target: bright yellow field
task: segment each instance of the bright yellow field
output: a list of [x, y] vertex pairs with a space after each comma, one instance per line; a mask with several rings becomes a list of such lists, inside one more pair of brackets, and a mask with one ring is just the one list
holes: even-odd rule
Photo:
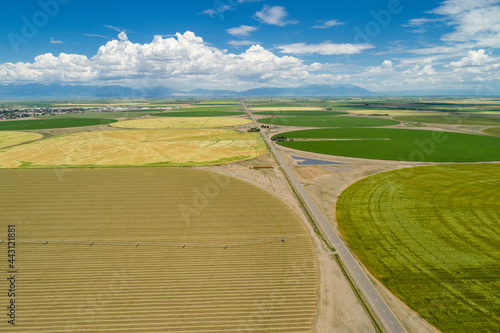
[[36, 133], [27, 132], [7, 131], [0, 131], [0, 148], [12, 146], [31, 141], [37, 140], [43, 138], [43, 135]]
[[64, 166], [111, 166], [150, 165], [179, 166], [208, 165], [240, 160], [256, 157], [267, 153], [267, 148], [258, 133], [242, 133], [228, 130], [213, 129], [209, 130], [124, 130], [79, 133], [57, 136], [0, 151], [0, 168]]
[[[245, 182], [203, 171], [177, 168], [98, 168], [90, 169], [0, 170], [0, 240], [5, 240], [8, 224], [16, 225], [16, 285], [19, 291], [16, 295], [16, 327], [10, 327], [6, 322], [7, 282], [4, 277], [0, 297], [3, 311], [0, 332], [39, 332], [43, 333], [82, 332], [188, 332], [195, 333], [218, 332], [312, 332], [317, 313], [319, 287], [317, 262], [311, 237], [302, 223], [289, 207], [267, 192]], [[0, 271], [7, 272], [7, 242], [0, 244], [0, 251], [5, 257], [0, 262]]]
[[113, 127], [133, 129], [190, 129], [213, 128], [236, 126], [251, 124], [253, 122], [248, 119], [233, 118], [211, 117], [166, 117], [160, 118], [140, 119], [117, 122], [112, 124]]
[[323, 110], [323, 108], [319, 107], [256, 107], [254, 108], [250, 108], [251, 110], [256, 111], [292, 111], [311, 110]]

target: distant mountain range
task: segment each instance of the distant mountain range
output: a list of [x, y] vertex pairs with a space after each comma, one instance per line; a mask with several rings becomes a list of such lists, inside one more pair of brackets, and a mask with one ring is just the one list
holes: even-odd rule
[[[471, 96], [494, 95], [489, 91], [485, 91], [451, 90], [413, 90], [376, 93], [355, 85], [347, 84], [315, 85], [308, 85], [297, 87], [287, 88], [267, 87], [251, 89], [243, 91], [198, 89], [187, 91], [181, 91], [159, 86], [147, 89], [135, 89], [118, 85], [104, 86], [95, 86], [48, 84], [31, 83], [22, 85], [11, 84], [7, 85], [0, 85], [0, 98], [155, 98], [178, 97], [194, 97], [198, 96], [211, 97], [244, 97], [299, 96], [333, 96], [337, 97], [358, 96]], [[495, 94], [499, 89], [495, 89]]]
[[162, 87], [156, 87], [149, 89], [135, 89], [118, 85], [106, 86], [92, 86], [51, 84], [47, 85], [35, 83], [20, 85], [13, 84], [5, 85], [0, 85], [0, 98], [74, 98], [78, 97], [85, 98], [157, 98], [177, 96], [230, 96], [234, 97], [245, 96], [353, 96], [363, 96], [376, 95], [375, 93], [351, 84], [311, 85], [292, 88], [279, 88], [271, 87], [259, 88], [242, 91], [196, 89], [191, 91], [185, 92]]

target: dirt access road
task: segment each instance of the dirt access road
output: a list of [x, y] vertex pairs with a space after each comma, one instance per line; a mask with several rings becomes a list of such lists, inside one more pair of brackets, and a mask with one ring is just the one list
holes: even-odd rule
[[[265, 133], [261, 131], [261, 135], [268, 145], [272, 153], [290, 181], [295, 190], [300, 196], [315, 222], [329, 243], [335, 248], [346, 267], [352, 279], [363, 295], [371, 309], [375, 314], [379, 322], [387, 331], [396, 333], [405, 332], [404, 328], [375, 288], [346, 245], [334, 231], [326, 219], [311, 198], [276, 148], [273, 143]], [[260, 127], [253, 115], [248, 109], [243, 100], [241, 103], [257, 127]]]

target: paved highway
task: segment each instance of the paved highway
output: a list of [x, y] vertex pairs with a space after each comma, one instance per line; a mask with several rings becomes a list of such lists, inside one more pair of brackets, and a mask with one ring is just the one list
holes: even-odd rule
[[[329, 223], [304, 188], [283, 158], [279, 153], [274, 144], [265, 133], [261, 131], [262, 138], [266, 141], [277, 161], [287, 175], [296, 191], [300, 196], [318, 227], [329, 242], [336, 250], [355, 284], [361, 292], [380, 323], [387, 332], [402, 333], [406, 331], [382, 298], [345, 244], [334, 231]], [[252, 113], [250, 113], [245, 103], [241, 103], [257, 127], [261, 128]]]

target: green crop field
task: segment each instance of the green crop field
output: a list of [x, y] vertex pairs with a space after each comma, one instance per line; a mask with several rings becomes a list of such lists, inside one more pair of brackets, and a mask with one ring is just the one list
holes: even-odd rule
[[343, 236], [359, 258], [376, 278], [424, 318], [444, 332], [500, 332], [500, 263], [500, 236], [498, 226], [500, 219], [500, 165], [445, 165], [405, 169], [378, 174], [359, 181], [343, 192], [337, 204], [337, 220]]
[[211, 106], [209, 105], [204, 107], [197, 104], [193, 105], [185, 106], [181, 108], [173, 109], [173, 111], [179, 111], [200, 112], [198, 111], [206, 112], [210, 112], [229, 111], [237, 111], [243, 108], [241, 105], [229, 105], [215, 106]]
[[333, 116], [323, 117], [316, 116], [316, 117], [299, 116], [297, 117], [286, 117], [268, 118], [259, 120], [260, 123], [273, 125], [286, 126], [316, 127], [362, 127], [383, 126], [387, 126], [399, 124], [399, 122], [394, 120], [374, 118], [358, 117], [337, 117]]
[[76, 127], [91, 126], [107, 124], [111, 123], [116, 122], [116, 120], [104, 119], [82, 118], [78, 118], [72, 119], [62, 118], [64, 119], [44, 119], [24, 120], [4, 121], [0, 122], [0, 130], [22, 130], [45, 129], [61, 128]]
[[175, 111], [173, 112], [165, 112], [153, 114], [151, 114], [155, 116], [172, 117], [210, 117], [229, 116], [244, 115], [246, 114], [242, 112], [220, 111], [185, 111], [177, 112], [179, 111]]
[[197, 104], [200, 105], [239, 105], [241, 104], [237, 101], [227, 100], [229, 101], [219, 100], [214, 100], [216, 101], [211, 101], [201, 102]]
[[394, 118], [403, 122], [418, 122], [440, 124], [463, 125], [500, 125], [500, 117], [471, 116], [442, 115], [444, 116], [402, 116]]
[[17, 285], [16, 302], [16, 327], [7, 324], [8, 285], [4, 275], [0, 296], [3, 312], [2, 332], [243, 332], [312, 332], [317, 315], [319, 286], [318, 265], [312, 240], [305, 226], [287, 205], [267, 192], [240, 180], [204, 171], [174, 168], [117, 168], [101, 169], [0, 170], [0, 241], [0, 251], [6, 258], [0, 262], [0, 269], [4, 274], [8, 269], [6, 236], [9, 225], [15, 225]]
[[373, 159], [405, 161], [432, 162], [466, 162], [489, 161], [500, 161], [500, 138], [481, 135], [476, 135], [448, 132], [441, 132], [422, 130], [362, 128], [354, 128], [350, 129], [326, 129], [297, 131], [280, 134], [296, 141], [279, 143], [287, 147], [300, 150], [332, 155]]
[[282, 116], [328, 116], [344, 115], [348, 114], [344, 112], [328, 111], [317, 111], [313, 110], [295, 111], [288, 111], [284, 110], [286, 111], [270, 111], [256, 112], [253, 114], [257, 115], [261, 115]]
[[493, 128], [489, 128], [484, 130], [485, 133], [487, 134], [496, 136], [500, 136], [500, 127], [497, 127]]

